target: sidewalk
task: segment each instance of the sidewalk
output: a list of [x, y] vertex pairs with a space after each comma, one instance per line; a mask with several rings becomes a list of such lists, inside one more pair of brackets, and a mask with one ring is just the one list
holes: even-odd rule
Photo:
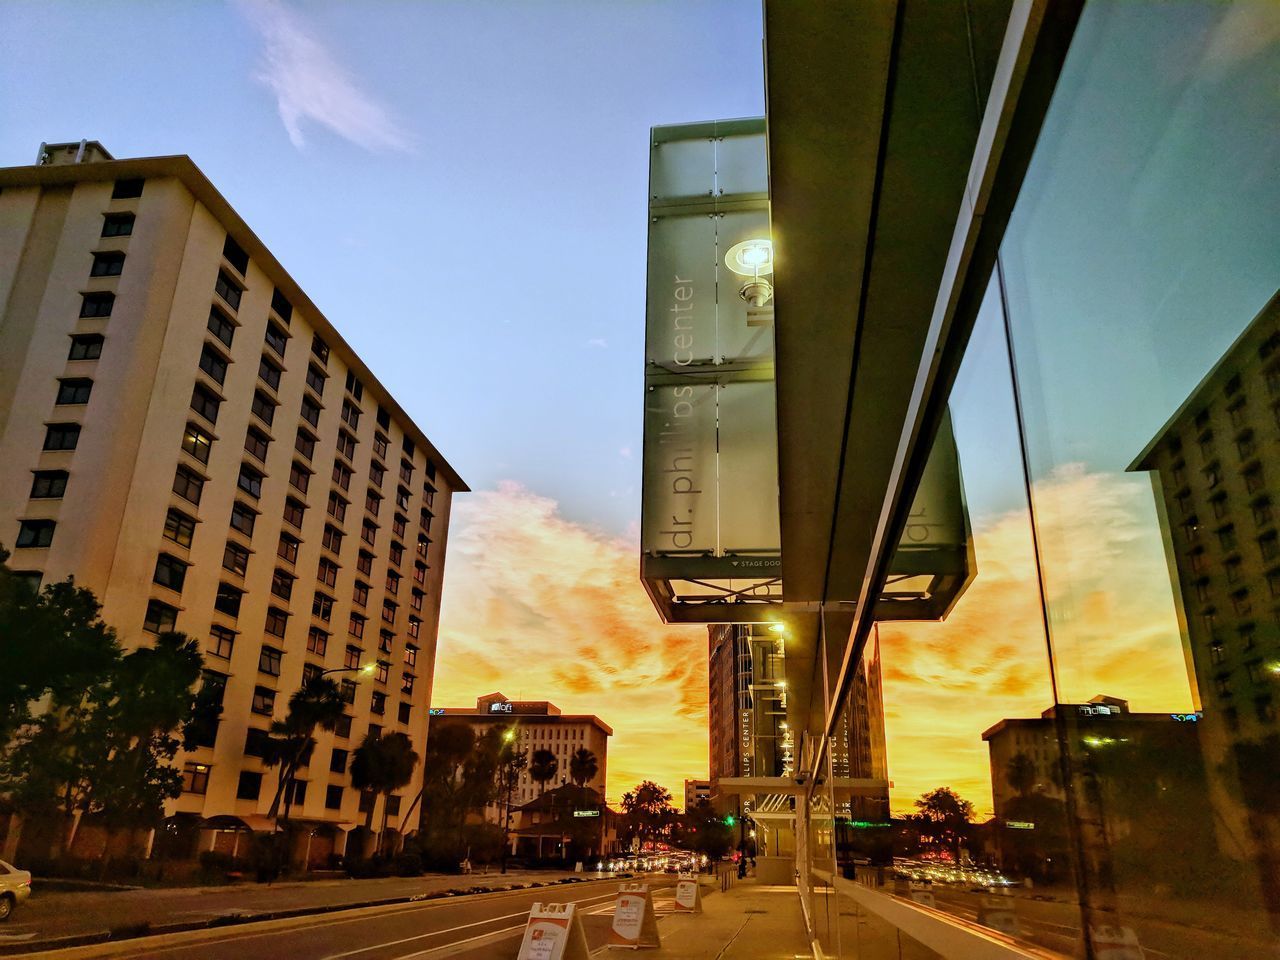
[[558, 871], [514, 871], [504, 875], [495, 872], [464, 875], [431, 874], [410, 878], [344, 879], [309, 882], [284, 882], [271, 885], [251, 884], [70, 893], [40, 891], [38, 877], [31, 896], [0, 929], [0, 954], [29, 951], [38, 945], [70, 938], [105, 939], [109, 931], [118, 936], [173, 926], [200, 926], [295, 913], [329, 910], [465, 892], [478, 888], [498, 889], [513, 885], [557, 882], [564, 878], [597, 879], [600, 875], [592, 873], [575, 874]]
[[[751, 880], [739, 881], [726, 892], [704, 893], [702, 915], [675, 914], [665, 917], [659, 925], [662, 946], [658, 950], [644, 951], [645, 956], [675, 960], [792, 960], [811, 957], [797, 891], [794, 886], [766, 886]], [[615, 951], [604, 950], [599, 955], [606, 958]]]

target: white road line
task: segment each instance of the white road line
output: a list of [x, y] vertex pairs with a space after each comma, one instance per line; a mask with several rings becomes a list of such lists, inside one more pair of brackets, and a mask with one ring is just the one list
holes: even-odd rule
[[513, 914], [491, 918], [407, 938], [363, 947], [341, 953], [328, 955], [324, 960], [339, 960], [383, 948], [400, 945], [435, 936], [504, 920], [508, 920], [527, 915], [528, 911], [521, 911]]
[[446, 944], [426, 950], [400, 956], [392, 960], [412, 960], [412, 958], [422, 958], [441, 951], [453, 949], [472, 942], [494, 938], [502, 939], [507, 935], [517, 931], [523, 931], [527, 925], [522, 923], [510, 927]]

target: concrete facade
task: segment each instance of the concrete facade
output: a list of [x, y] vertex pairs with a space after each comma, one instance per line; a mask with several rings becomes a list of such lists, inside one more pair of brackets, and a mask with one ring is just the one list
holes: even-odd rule
[[[9, 566], [45, 583], [71, 576], [96, 593], [126, 648], [145, 644], [158, 629], [173, 628], [201, 640], [207, 682], [224, 686], [222, 718], [208, 745], [178, 757], [189, 787], [169, 811], [201, 819], [230, 816], [258, 826], [274, 794], [275, 774], [246, 753], [309, 673], [330, 669], [351, 696], [348, 717], [334, 734], [323, 732], [294, 802], [293, 818], [345, 828], [363, 820], [347, 771], [349, 755], [369, 730], [403, 731], [424, 752], [451, 497], [467, 486], [272, 255], [186, 156], [114, 161], [99, 147], [75, 161], [55, 144], [43, 165], [0, 169], [0, 540], [11, 553]], [[418, 792], [421, 766], [404, 795]]]

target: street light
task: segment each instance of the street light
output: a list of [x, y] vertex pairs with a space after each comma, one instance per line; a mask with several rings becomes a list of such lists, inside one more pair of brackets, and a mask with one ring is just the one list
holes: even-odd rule
[[356, 667], [331, 668], [320, 671], [319, 676], [324, 676], [337, 673], [346, 673], [353, 672], [365, 675], [370, 675], [376, 670], [376, 663], [371, 663]]

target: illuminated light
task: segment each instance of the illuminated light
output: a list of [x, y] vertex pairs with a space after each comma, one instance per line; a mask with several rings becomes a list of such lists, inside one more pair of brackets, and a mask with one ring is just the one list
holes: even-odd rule
[[503, 739], [508, 742], [514, 741], [515, 737], [515, 732], [512, 730], [508, 730], [503, 734]]
[[786, 629], [785, 625], [778, 623], [773, 623], [769, 628], [771, 632], [782, 634], [780, 633], [785, 633]]
[[725, 267], [741, 276], [754, 278], [773, 273], [773, 246], [771, 240], [763, 238], [754, 238], [737, 243], [730, 247], [725, 256]]
[[786, 688], [787, 684], [785, 680], [776, 681], [776, 686], [780, 688]]
[[731, 814], [725, 816], [723, 821], [725, 825], [731, 827], [735, 825], [737, 821], [735, 817]]
[[366, 675], [371, 674], [376, 670], [376, 663], [370, 663], [360, 667], [359, 672]]
[[1280, 661], [1271, 661], [1267, 666], [1268, 671], [1274, 674], [1280, 674]]

